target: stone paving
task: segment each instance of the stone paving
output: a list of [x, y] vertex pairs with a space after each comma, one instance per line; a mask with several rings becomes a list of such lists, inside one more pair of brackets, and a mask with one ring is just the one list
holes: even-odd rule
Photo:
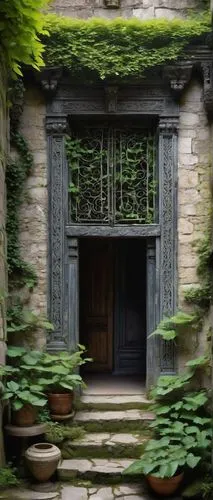
[[[104, 486], [102, 485], [84, 486], [60, 485], [56, 486], [58, 488], [56, 492], [48, 493], [35, 492], [27, 488], [14, 488], [0, 493], [0, 500], [74, 500], [113, 500], [117, 499], [122, 500], [157, 500], [157, 497], [146, 491], [146, 489], [141, 484], [122, 484], [124, 485]], [[172, 497], [172, 500], [181, 500], [180, 497]], [[171, 500], [168, 496], [166, 500]]]
[[70, 459], [62, 460], [57, 469], [59, 479], [63, 480], [67, 480], [75, 478], [80, 478], [97, 481], [100, 484], [101, 480], [108, 481], [112, 480], [115, 484], [116, 479], [120, 480], [123, 470], [133, 463], [134, 459], [99, 459], [95, 458], [90, 460], [84, 459]]

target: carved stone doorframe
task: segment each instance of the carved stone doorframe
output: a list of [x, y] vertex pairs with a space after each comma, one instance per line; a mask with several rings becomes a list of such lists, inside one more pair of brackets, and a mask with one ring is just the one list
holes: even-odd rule
[[[64, 143], [68, 127], [68, 118], [72, 109], [71, 101], [67, 97], [63, 99], [59, 96], [48, 108], [48, 114], [46, 120], [46, 127], [48, 138], [49, 178], [49, 316], [55, 327], [54, 332], [50, 334], [48, 341], [48, 349], [53, 351], [64, 349], [71, 349], [78, 341], [78, 238], [91, 236], [92, 229], [79, 225], [69, 225], [67, 216], [68, 206], [68, 175]], [[159, 220], [157, 224], [130, 227], [127, 236], [139, 236], [147, 238], [148, 242], [147, 259], [147, 267], [151, 286], [147, 289], [148, 307], [148, 315], [147, 334], [151, 333], [160, 319], [173, 313], [176, 307], [177, 283], [177, 155], [178, 106], [170, 97], [160, 96], [162, 100], [150, 97], [150, 109], [155, 109], [154, 116], [157, 108], [158, 124], [159, 206]], [[175, 373], [175, 357], [174, 346], [170, 343], [160, 342], [156, 337], [148, 338], [147, 357], [147, 382], [149, 387], [160, 373]], [[129, 102], [131, 109], [135, 106], [135, 112], [142, 120], [148, 111], [143, 112], [143, 105], [147, 109], [147, 96], [140, 91], [139, 98]], [[93, 226], [94, 236], [115, 236], [115, 228]], [[85, 114], [85, 101], [78, 101], [78, 112]], [[109, 109], [115, 112], [121, 104], [111, 104]], [[125, 230], [125, 226], [120, 226], [120, 237]], [[102, 115], [106, 113], [103, 108]]]

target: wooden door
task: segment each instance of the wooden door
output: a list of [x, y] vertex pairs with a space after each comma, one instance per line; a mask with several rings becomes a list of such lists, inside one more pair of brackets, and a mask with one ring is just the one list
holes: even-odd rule
[[95, 239], [93, 240], [83, 240], [80, 245], [80, 320], [81, 340], [88, 349], [88, 355], [93, 358], [94, 362], [86, 368], [91, 371], [112, 371], [112, 365], [113, 307], [113, 271], [111, 245], [108, 241]]
[[144, 242], [140, 240], [125, 239], [127, 240], [119, 240], [117, 243], [116, 276], [115, 281], [115, 373], [120, 374], [140, 374], [145, 376], [146, 372], [146, 248]]

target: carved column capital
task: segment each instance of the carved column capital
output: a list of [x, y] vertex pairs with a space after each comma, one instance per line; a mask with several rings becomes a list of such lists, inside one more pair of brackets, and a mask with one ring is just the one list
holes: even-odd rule
[[213, 61], [206, 61], [202, 63], [201, 64], [201, 65], [203, 76], [204, 100], [204, 104], [206, 109], [207, 114], [211, 117], [213, 116]]
[[164, 68], [164, 78], [168, 80], [169, 80], [171, 89], [176, 97], [179, 98], [185, 87], [190, 80], [193, 66], [193, 64], [186, 61], [187, 62], [180, 63], [172, 66], [168, 66]]
[[110, 85], [105, 87], [105, 100], [106, 112], [111, 113], [115, 113], [117, 110], [117, 101], [118, 91], [118, 87], [113, 85]]
[[38, 80], [43, 91], [47, 97], [52, 98], [55, 94], [57, 90], [59, 82], [62, 76], [62, 69], [60, 68], [46, 68], [36, 75], [37, 80]]
[[177, 116], [161, 116], [160, 119], [158, 127], [160, 133], [171, 134], [177, 134], [178, 131], [179, 119]]
[[63, 135], [67, 132], [69, 127], [68, 128], [67, 116], [65, 115], [56, 115], [54, 116], [47, 116], [46, 119], [46, 132], [50, 135], [56, 134], [57, 135]]

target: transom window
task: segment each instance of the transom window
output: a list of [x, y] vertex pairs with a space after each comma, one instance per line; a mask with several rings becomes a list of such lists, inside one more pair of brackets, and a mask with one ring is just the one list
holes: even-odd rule
[[88, 128], [84, 127], [72, 132], [71, 137], [67, 139], [66, 145], [69, 168], [69, 219], [71, 223], [84, 224], [103, 224], [107, 225], [124, 224], [148, 224], [156, 221], [155, 206], [157, 189], [156, 172], [156, 134], [152, 131], [137, 127], [126, 128], [111, 126], [93, 126]]

